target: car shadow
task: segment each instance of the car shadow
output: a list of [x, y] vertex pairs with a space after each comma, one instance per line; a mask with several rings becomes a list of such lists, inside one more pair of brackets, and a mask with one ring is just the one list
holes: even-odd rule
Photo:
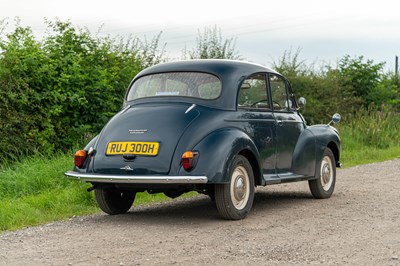
[[[178, 198], [171, 201], [153, 204], [145, 206], [133, 206], [127, 214], [115, 215], [108, 215], [104, 214], [96, 217], [99, 222], [107, 220], [107, 222], [113, 221], [117, 224], [125, 223], [134, 224], [158, 225], [173, 224], [187, 225], [222, 222], [226, 221], [219, 216], [217, 208], [208, 196], [203, 195], [199, 195], [189, 198]], [[296, 208], [296, 206], [303, 205], [308, 202], [312, 203], [314, 201], [310, 193], [293, 191], [268, 191], [266, 188], [261, 190], [256, 190], [252, 211], [247, 219], [256, 219], [258, 215], [263, 215], [263, 214], [290, 208]]]

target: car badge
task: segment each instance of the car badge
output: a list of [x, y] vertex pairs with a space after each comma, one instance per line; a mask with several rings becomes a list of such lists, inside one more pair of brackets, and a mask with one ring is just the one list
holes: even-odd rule
[[132, 134], [142, 134], [147, 133], [148, 130], [146, 129], [129, 129], [129, 133]]
[[135, 169], [133, 169], [128, 165], [127, 164], [126, 166], [119, 169], [123, 170], [128, 171], [132, 171]]

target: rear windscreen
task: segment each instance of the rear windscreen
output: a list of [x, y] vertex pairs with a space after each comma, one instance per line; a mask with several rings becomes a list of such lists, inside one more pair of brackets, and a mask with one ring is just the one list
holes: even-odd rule
[[210, 100], [218, 98], [221, 93], [222, 88], [221, 81], [215, 76], [207, 73], [191, 72], [172, 72], [170, 73], [163, 73], [144, 76], [135, 81], [129, 90], [126, 101], [131, 101], [137, 99], [149, 97], [173, 97], [173, 96], [198, 98], [206, 100]]

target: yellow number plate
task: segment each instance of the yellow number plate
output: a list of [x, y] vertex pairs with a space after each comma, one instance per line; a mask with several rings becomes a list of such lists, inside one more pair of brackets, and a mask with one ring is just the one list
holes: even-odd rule
[[154, 156], [158, 154], [159, 144], [158, 142], [111, 142], [109, 143], [108, 144], [106, 154], [109, 155], [117, 155], [128, 154], [143, 155]]

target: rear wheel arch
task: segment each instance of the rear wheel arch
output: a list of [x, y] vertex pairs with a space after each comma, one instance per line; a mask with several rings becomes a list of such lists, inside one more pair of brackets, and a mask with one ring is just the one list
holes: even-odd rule
[[245, 149], [241, 151], [237, 154], [244, 156], [249, 162], [252, 168], [254, 177], [254, 182], [255, 186], [260, 185], [261, 185], [262, 175], [261, 175], [259, 163], [256, 156], [255, 156], [253, 152], [247, 149]]
[[[198, 174], [205, 175], [209, 178], [209, 183], [229, 183], [229, 175], [231, 162], [236, 155], [242, 155], [251, 163], [251, 167], [257, 178], [254, 180], [258, 185], [260, 176], [260, 171], [257, 159], [259, 155], [256, 146], [250, 137], [244, 132], [235, 128], [225, 128], [213, 132], [202, 139], [199, 143], [195, 145], [193, 149], [199, 152], [199, 158], [196, 167], [192, 170], [191, 174], [194, 175]], [[181, 167], [178, 174], [184, 173]]]

